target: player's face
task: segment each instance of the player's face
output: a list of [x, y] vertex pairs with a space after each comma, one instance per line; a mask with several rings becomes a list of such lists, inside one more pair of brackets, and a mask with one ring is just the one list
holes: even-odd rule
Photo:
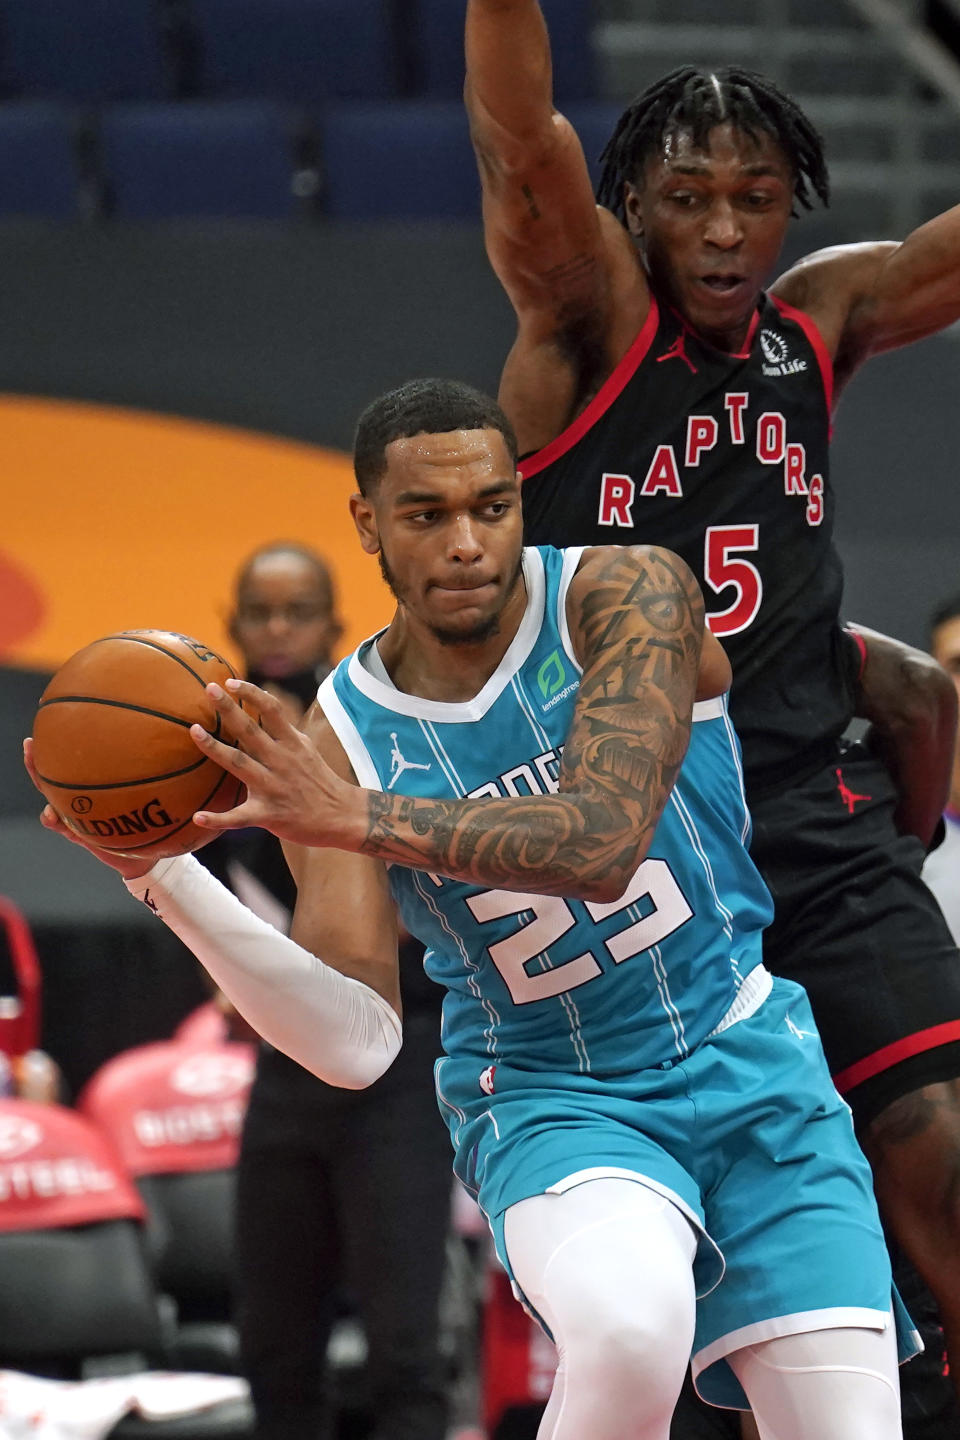
[[726, 123], [710, 131], [707, 148], [696, 148], [688, 131], [669, 138], [661, 155], [648, 161], [640, 184], [628, 186], [626, 204], [628, 227], [643, 249], [653, 282], [700, 333], [724, 346], [739, 345], [752, 316], [760, 290], [772, 272], [783, 242], [794, 199], [794, 174], [785, 154], [771, 137], [762, 134], [754, 138]]
[[497, 633], [508, 607], [523, 604], [520, 570], [522, 550], [522, 521], [519, 480], [505, 440], [498, 430], [484, 429], [418, 435], [393, 441], [386, 449], [387, 469], [370, 500], [353, 497], [353, 514], [365, 550], [379, 555], [383, 575], [403, 609], [443, 644], [481, 644]]
[[[960, 698], [960, 616], [947, 619], [933, 631], [931, 650], [934, 657], [952, 677]], [[960, 736], [957, 743], [960, 745]]]
[[332, 607], [332, 594], [325, 577], [303, 556], [280, 552], [258, 559], [242, 585], [231, 625], [231, 634], [242, 653], [247, 670], [280, 682], [285, 678], [330, 662], [340, 628]]

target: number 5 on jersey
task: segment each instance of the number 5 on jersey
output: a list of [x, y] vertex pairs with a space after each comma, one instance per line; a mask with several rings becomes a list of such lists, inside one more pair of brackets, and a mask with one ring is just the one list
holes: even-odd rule
[[759, 527], [756, 523], [736, 526], [711, 526], [706, 529], [704, 552], [704, 580], [717, 595], [732, 586], [735, 593], [733, 601], [726, 609], [707, 614], [706, 622], [712, 633], [719, 638], [739, 633], [749, 627], [759, 611], [763, 594], [762, 578], [755, 565], [736, 552], [756, 552], [759, 542]]

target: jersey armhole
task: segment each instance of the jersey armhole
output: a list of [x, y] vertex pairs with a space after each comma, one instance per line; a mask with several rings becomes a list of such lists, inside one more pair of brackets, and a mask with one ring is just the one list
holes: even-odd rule
[[383, 791], [383, 786], [369, 753], [360, 736], [358, 729], [347, 712], [336, 692], [331, 673], [321, 684], [317, 698], [317, 702], [345, 751], [360, 785], [370, 790]]
[[833, 363], [822, 336], [814, 320], [806, 313], [792, 306], [774, 294], [770, 294], [770, 299], [781, 315], [797, 324], [803, 331], [815, 354], [821, 374], [828, 420], [832, 421], [834, 386], [834, 376]]
[[566, 604], [569, 587], [580, 565], [586, 546], [580, 546], [564, 549], [560, 583], [558, 587], [556, 621], [562, 645], [566, 654], [575, 668], [578, 675], [582, 675], [582, 667], [574, 651], [569, 626]]
[[613, 404], [636, 372], [652, 345], [659, 323], [659, 311], [656, 299], [651, 292], [648, 314], [639, 332], [620, 361], [594, 397], [581, 413], [557, 436], [543, 448], [520, 461], [519, 468], [524, 479], [528, 479], [546, 468], [571, 450]]

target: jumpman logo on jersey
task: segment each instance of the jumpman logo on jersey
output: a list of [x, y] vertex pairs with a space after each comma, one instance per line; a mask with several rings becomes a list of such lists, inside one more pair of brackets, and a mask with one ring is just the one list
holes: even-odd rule
[[428, 771], [431, 767], [430, 763], [409, 762], [402, 754], [399, 747], [396, 732], [391, 732], [391, 738], [393, 742], [391, 753], [391, 777], [387, 787], [391, 790], [403, 772], [407, 770], [419, 770]]
[[685, 333], [681, 331], [672, 345], [657, 358], [657, 364], [672, 358], [677, 358], [683, 361], [693, 374], [697, 374], [697, 368], [690, 359], [685, 350]]
[[837, 777], [839, 793], [842, 801], [847, 808], [848, 814], [853, 815], [855, 811], [855, 804], [860, 801], [870, 801], [873, 796], [865, 794], [858, 794], [851, 791], [844, 781], [842, 774], [842, 770], [838, 767], [835, 772]]

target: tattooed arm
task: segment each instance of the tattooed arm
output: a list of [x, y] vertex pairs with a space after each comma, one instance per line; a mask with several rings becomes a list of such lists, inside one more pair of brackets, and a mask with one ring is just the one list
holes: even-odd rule
[[679, 558], [661, 549], [606, 547], [586, 552], [568, 595], [568, 621], [583, 675], [561, 767], [558, 794], [500, 799], [435, 800], [360, 789], [343, 781], [322, 761], [315, 746], [285, 725], [255, 691], [264, 727], [261, 731], [231, 701], [217, 702], [228, 732], [240, 738], [242, 751], [228, 750], [210, 737], [197, 742], [248, 784], [249, 800], [228, 816], [210, 816], [210, 826], [260, 824], [293, 843], [337, 849], [428, 870], [484, 886], [604, 902], [619, 898], [645, 854], [687, 749], [704, 630], [702, 597], [691, 573]]

